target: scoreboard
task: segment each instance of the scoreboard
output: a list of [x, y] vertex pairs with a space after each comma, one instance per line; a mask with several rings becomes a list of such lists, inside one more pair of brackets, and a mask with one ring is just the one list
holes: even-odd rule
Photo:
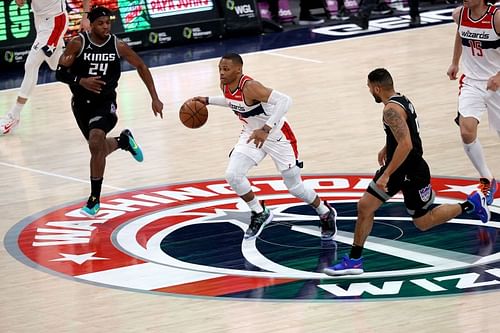
[[[104, 5], [113, 11], [114, 19], [112, 27], [113, 32], [132, 47], [136, 49], [151, 47], [158, 45], [179, 44], [199, 39], [220, 38], [224, 32], [224, 20], [221, 15], [222, 9], [218, 7], [218, 0], [93, 0], [91, 5]], [[15, 0], [1, 0], [0, 5], [0, 66], [4, 66], [24, 62], [36, 35], [33, 16], [29, 1], [22, 7], [18, 7]], [[82, 0], [65, 0], [69, 18], [69, 28], [65, 36], [66, 40], [78, 34], [82, 10]]]

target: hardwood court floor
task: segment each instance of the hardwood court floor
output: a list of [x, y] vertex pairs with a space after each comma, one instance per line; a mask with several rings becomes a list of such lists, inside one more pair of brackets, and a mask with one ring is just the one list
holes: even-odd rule
[[[291, 95], [295, 103], [287, 116], [298, 138], [301, 157], [305, 162], [304, 173], [373, 173], [377, 168], [377, 152], [382, 147], [384, 138], [381, 121], [381, 105], [375, 104], [366, 86], [366, 73], [377, 67], [387, 67], [393, 75], [397, 90], [410, 97], [417, 109], [425, 151], [433, 175], [476, 177], [476, 173], [464, 154], [457, 128], [452, 121], [456, 112], [457, 82], [450, 82], [446, 75], [452, 52], [455, 26], [451, 24], [363, 38], [244, 55], [244, 71], [268, 86]], [[105, 288], [64, 279], [26, 266], [11, 257], [2, 245], [0, 260], [0, 332], [9, 332], [284, 332], [498, 332], [496, 314], [500, 306], [497, 292], [461, 296], [380, 302], [344, 302], [318, 303], [226, 301], [157, 296]], [[135, 72], [124, 73], [120, 82], [118, 103], [120, 119], [114, 134], [124, 127], [132, 128], [145, 153], [145, 162], [139, 165], [123, 152], [117, 152], [108, 158], [103, 194], [129, 189], [176, 182], [223, 178], [228, 153], [238, 136], [240, 124], [228, 110], [211, 106], [208, 124], [197, 130], [189, 130], [179, 123], [177, 113], [182, 102], [191, 96], [219, 94], [218, 87], [217, 59], [152, 69], [154, 78], [165, 107], [165, 120], [153, 119], [148, 93]], [[16, 134], [0, 138], [1, 214], [0, 232], [3, 236], [12, 226], [25, 217], [55, 206], [86, 199], [89, 189], [87, 182], [89, 153], [70, 112], [68, 87], [57, 83], [37, 87], [29, 104], [23, 112], [21, 125]], [[486, 117], [479, 133], [490, 166], [496, 175], [500, 175], [500, 141], [488, 128]], [[0, 91], [0, 110], [6, 110], [15, 99], [16, 91]], [[250, 175], [272, 175], [276, 173], [271, 160], [266, 160]]]

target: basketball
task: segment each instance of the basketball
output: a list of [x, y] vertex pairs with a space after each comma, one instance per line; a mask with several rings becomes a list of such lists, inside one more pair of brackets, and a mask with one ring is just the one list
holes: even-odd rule
[[179, 111], [179, 116], [180, 120], [186, 127], [191, 128], [198, 128], [204, 125], [208, 118], [208, 110], [206, 106], [201, 102], [192, 100], [187, 100], [181, 107]]

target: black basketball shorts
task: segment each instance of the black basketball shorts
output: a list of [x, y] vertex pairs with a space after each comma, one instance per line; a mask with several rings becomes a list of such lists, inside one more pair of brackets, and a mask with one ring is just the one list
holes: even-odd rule
[[384, 202], [391, 198], [401, 190], [406, 208], [408, 212], [413, 218], [417, 218], [426, 214], [432, 206], [435, 198], [435, 194], [430, 183], [431, 180], [429, 167], [424, 159], [421, 159], [413, 164], [412, 162], [410, 167], [401, 167], [394, 173], [390, 176], [387, 186], [388, 191], [386, 192], [377, 187], [376, 182], [384, 172], [385, 166], [378, 170], [368, 187], [367, 192], [373, 195]]
[[72, 100], [72, 109], [77, 123], [82, 133], [87, 140], [89, 139], [89, 134], [91, 129], [100, 129], [107, 133], [108, 133], [116, 126], [117, 120], [116, 108], [117, 108], [115, 100], [98, 100], [80, 99], [73, 97]]

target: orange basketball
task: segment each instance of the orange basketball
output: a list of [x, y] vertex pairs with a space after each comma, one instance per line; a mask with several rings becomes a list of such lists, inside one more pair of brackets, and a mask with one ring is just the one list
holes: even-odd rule
[[201, 102], [192, 100], [187, 100], [181, 107], [179, 111], [179, 117], [181, 121], [186, 127], [191, 128], [198, 128], [204, 125], [208, 118], [208, 110], [206, 106]]

